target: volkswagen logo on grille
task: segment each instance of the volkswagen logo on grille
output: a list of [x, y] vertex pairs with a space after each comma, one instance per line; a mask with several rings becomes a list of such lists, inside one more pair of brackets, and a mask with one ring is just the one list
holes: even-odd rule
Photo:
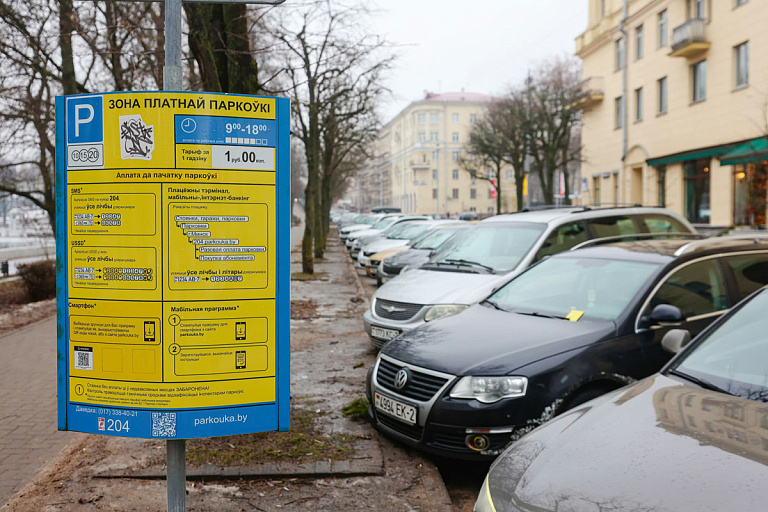
[[401, 390], [407, 386], [409, 382], [411, 377], [411, 371], [407, 368], [401, 368], [396, 374], [394, 378], [394, 385], [397, 390]]

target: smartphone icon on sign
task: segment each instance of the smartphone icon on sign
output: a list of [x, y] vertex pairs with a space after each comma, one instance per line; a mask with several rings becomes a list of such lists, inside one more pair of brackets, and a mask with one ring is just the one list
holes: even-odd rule
[[245, 340], [246, 338], [246, 322], [236, 322], [235, 328], [235, 339], [239, 341], [241, 340]]
[[156, 326], [155, 321], [144, 321], [144, 340], [151, 342], [156, 340], [155, 328]]

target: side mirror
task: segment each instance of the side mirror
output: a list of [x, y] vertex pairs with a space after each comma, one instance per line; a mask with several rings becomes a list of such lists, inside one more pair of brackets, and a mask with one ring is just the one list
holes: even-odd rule
[[665, 334], [661, 341], [662, 348], [669, 353], [676, 354], [691, 341], [691, 336], [689, 331], [681, 329], [672, 329]]
[[678, 307], [667, 304], [659, 304], [653, 309], [649, 318], [650, 325], [678, 325], [683, 322], [684, 319], [682, 311]]

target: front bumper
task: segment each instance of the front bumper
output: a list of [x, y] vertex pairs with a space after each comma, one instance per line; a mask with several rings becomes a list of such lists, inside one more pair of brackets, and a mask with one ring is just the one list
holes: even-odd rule
[[425, 323], [423, 319], [426, 308], [423, 307], [414, 317], [406, 321], [398, 321], [382, 318], [374, 314], [370, 308], [365, 311], [363, 317], [365, 329], [372, 343], [375, 347], [380, 349], [389, 339], [377, 337], [372, 334], [372, 325], [384, 329], [397, 331], [401, 333], [417, 328]]
[[[456, 459], [489, 461], [503, 451], [517, 431], [527, 423], [520, 413], [520, 399], [509, 399], [490, 404], [484, 404], [474, 400], [451, 399], [449, 393], [456, 376], [441, 374], [448, 380], [430, 400], [417, 400], [396, 392], [378, 378], [380, 359], [373, 369], [367, 382], [369, 388], [367, 392], [371, 405], [368, 416], [376, 429], [382, 433], [418, 450], [438, 456]], [[417, 425], [412, 425], [380, 411], [374, 407], [374, 397], [378, 393], [417, 408]], [[467, 440], [478, 435], [484, 436], [488, 443], [487, 448], [481, 451], [469, 448]], [[431, 371], [397, 362], [417, 372]]]

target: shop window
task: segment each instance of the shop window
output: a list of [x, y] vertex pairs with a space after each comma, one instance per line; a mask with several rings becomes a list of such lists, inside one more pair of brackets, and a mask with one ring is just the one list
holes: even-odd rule
[[736, 167], [734, 173], [734, 225], [746, 225], [761, 228], [766, 226], [766, 203], [768, 176], [768, 165], [764, 162], [759, 162]]
[[657, 200], [658, 206], [662, 207], [666, 206], [666, 165], [662, 165], [657, 167], [657, 194], [658, 192]]
[[710, 201], [710, 159], [705, 158], [703, 159], [694, 160], [684, 162], [685, 204], [685, 211], [687, 219], [694, 223], [710, 223], [711, 212]]

